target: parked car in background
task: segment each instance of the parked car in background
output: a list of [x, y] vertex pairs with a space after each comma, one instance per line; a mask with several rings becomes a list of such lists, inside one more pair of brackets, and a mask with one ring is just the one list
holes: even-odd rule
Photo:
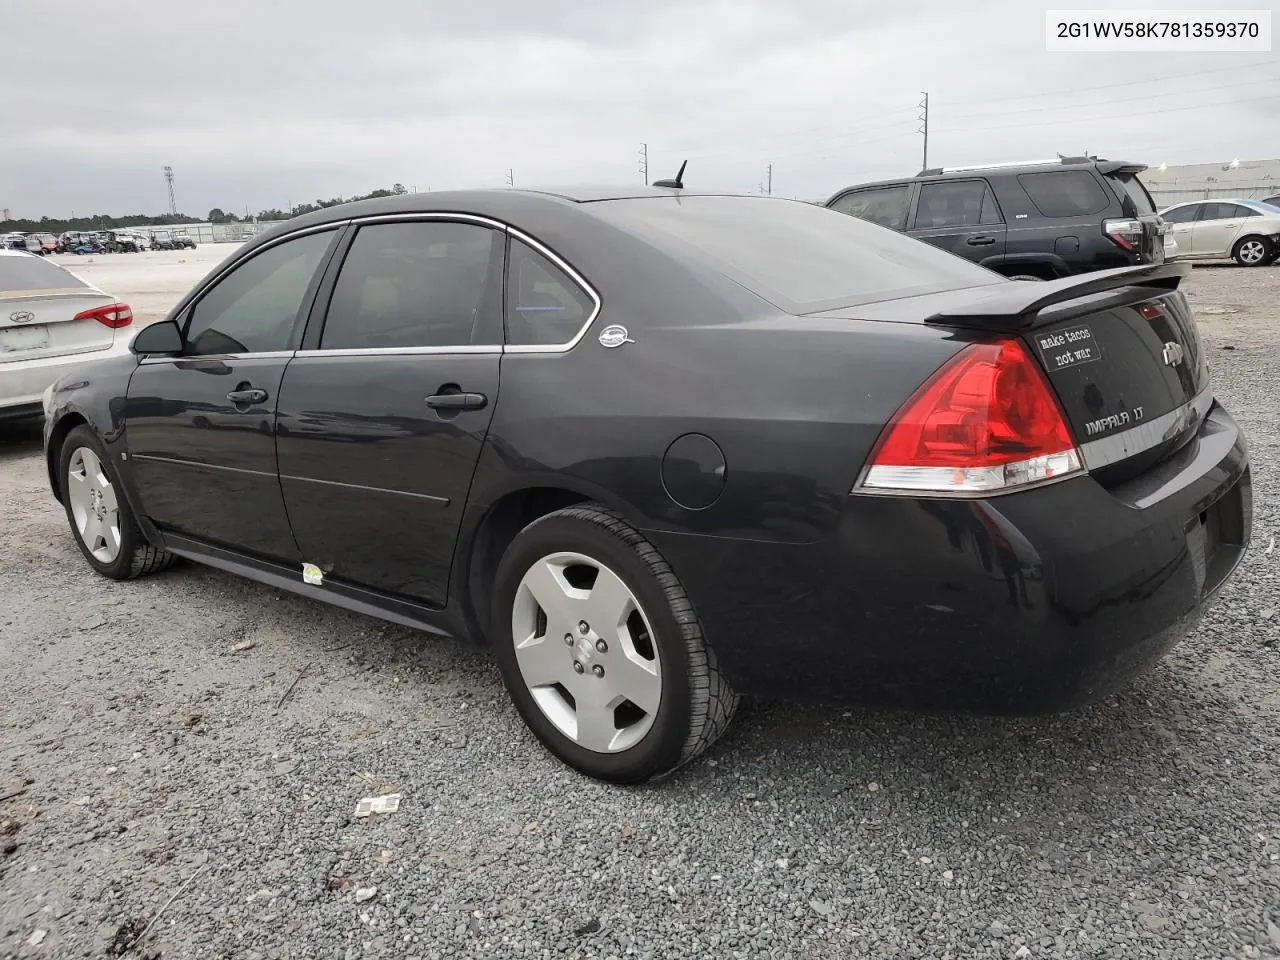
[[1243, 267], [1266, 266], [1280, 258], [1280, 210], [1260, 201], [1245, 199], [1217, 199], [1176, 204], [1160, 212], [1178, 243], [1179, 259], [1223, 259], [1230, 257]]
[[37, 235], [41, 245], [42, 252], [47, 255], [57, 252], [58, 240], [53, 234], [44, 233]]
[[106, 246], [107, 251], [115, 253], [124, 252], [135, 253], [140, 251], [139, 240], [136, 234], [126, 230], [108, 231]]
[[1097, 270], [1164, 262], [1164, 229], [1152, 200], [1138, 176], [1146, 165], [1078, 156], [1040, 163], [930, 169], [908, 179], [865, 184], [840, 191], [826, 202], [827, 207], [893, 229], [1013, 278], [1047, 280]]
[[1280, 194], [1270, 197], [1264, 198], [1262, 202], [1275, 207], [1280, 208]]
[[151, 250], [171, 250], [175, 249], [175, 242], [173, 237], [168, 230], [155, 230], [150, 233], [149, 243]]
[[1239, 562], [1251, 537], [1251, 478], [1245, 437], [1215, 398], [1195, 320], [1179, 287], [1188, 264], [1149, 265], [1045, 283], [1018, 283], [895, 233], [803, 202], [628, 186], [612, 190], [424, 192], [353, 203], [296, 218], [239, 248], [119, 358], [55, 385], [46, 398], [45, 450], [51, 484], [88, 566], [114, 580], [155, 572], [177, 555], [405, 625], [487, 641], [528, 727], [559, 758], [596, 778], [632, 782], [671, 771], [702, 751], [728, 726], [740, 694], [1015, 713], [1063, 710], [1119, 689], [1184, 636]]
[[34, 418], [42, 414], [41, 395], [60, 376], [106, 356], [128, 356], [128, 327], [133, 323], [130, 308], [52, 261], [15, 251], [0, 251], [0, 421]]
[[196, 242], [184, 231], [176, 231], [172, 233], [172, 238], [174, 249], [196, 249]]
[[11, 232], [1, 237], [3, 249], [14, 250], [27, 250], [27, 242], [26, 235], [20, 232]]

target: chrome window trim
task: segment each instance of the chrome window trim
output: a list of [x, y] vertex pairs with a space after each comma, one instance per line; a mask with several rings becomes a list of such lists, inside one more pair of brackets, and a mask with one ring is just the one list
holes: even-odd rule
[[429, 211], [418, 213], [367, 215], [346, 221], [356, 226], [375, 224], [379, 222], [418, 221], [434, 220], [457, 221], [476, 223], [504, 232], [509, 229], [507, 225], [499, 221], [484, 216], [457, 212], [437, 211]]
[[199, 296], [203, 296], [209, 288], [221, 281], [227, 274], [260, 253], [284, 242], [308, 235], [334, 230], [339, 230], [350, 223], [349, 220], [332, 221], [321, 225], [299, 228], [275, 238], [255, 247], [236, 259], [225, 264], [222, 268], [199, 287]]
[[[538, 345], [506, 345], [505, 352], [512, 354], [560, 354], [569, 352], [580, 342], [602, 312], [602, 299], [594, 287], [589, 283], [561, 257], [545, 245], [519, 230], [508, 225], [507, 230], [508, 235], [526, 244], [547, 258], [561, 270], [591, 298], [594, 308], [583, 325], [572, 339], [562, 344]], [[504, 331], [505, 329], [505, 302], [504, 304]]]
[[287, 359], [293, 357], [298, 352], [293, 350], [269, 351], [224, 354], [160, 356], [146, 355], [140, 359], [139, 365], [149, 365], [180, 362], [192, 363], [203, 362], [218, 362], [269, 359]]
[[294, 355], [296, 359], [323, 357], [401, 356], [449, 354], [466, 355], [501, 355], [504, 351], [503, 346], [496, 345], [467, 345], [432, 347], [406, 347], [388, 348], [378, 347], [368, 348], [316, 349], [297, 350]]
[[1097, 470], [1154, 447], [1174, 437], [1193, 423], [1199, 425], [1206, 417], [1214, 401], [1212, 388], [1206, 387], [1192, 399], [1164, 414], [1117, 433], [1081, 444], [1079, 448], [1086, 470]]

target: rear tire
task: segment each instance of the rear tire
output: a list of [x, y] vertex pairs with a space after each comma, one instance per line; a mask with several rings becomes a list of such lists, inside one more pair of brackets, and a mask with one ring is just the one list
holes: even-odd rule
[[1232, 251], [1232, 257], [1240, 266], [1247, 267], [1262, 266], [1268, 264], [1271, 260], [1275, 251], [1272, 243], [1268, 238], [1259, 236], [1248, 236], [1238, 241]]
[[128, 580], [160, 571], [171, 565], [174, 559], [173, 555], [147, 543], [123, 494], [118, 474], [98, 437], [89, 427], [81, 425], [68, 432], [61, 451], [58, 475], [65, 511], [75, 540], [85, 558], [97, 573], [114, 580]]
[[496, 576], [489, 634], [503, 679], [522, 718], [547, 749], [569, 765], [591, 777], [612, 783], [636, 783], [671, 773], [710, 746], [727, 729], [739, 699], [720, 672], [685, 590], [661, 555], [639, 532], [601, 504], [584, 504], [563, 509], [536, 520], [517, 535], [503, 555]]

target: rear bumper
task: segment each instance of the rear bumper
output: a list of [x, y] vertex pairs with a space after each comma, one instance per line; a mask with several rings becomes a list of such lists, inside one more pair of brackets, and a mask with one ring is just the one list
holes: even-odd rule
[[682, 580], [725, 672], [740, 693], [918, 708], [1025, 714], [1057, 711], [1106, 696], [1146, 669], [1193, 627], [1206, 604], [1234, 570], [1248, 545], [1252, 522], [1252, 492], [1246, 441], [1227, 412], [1215, 404], [1196, 439], [1168, 462], [1123, 487], [1109, 490], [1085, 476], [1021, 493], [978, 501], [850, 496], [834, 534], [820, 543], [790, 546], [651, 532], [650, 536]]
[[39, 411], [43, 393], [52, 384], [63, 377], [96, 362], [129, 353], [129, 343], [134, 331], [131, 327], [116, 331], [112, 346], [88, 352], [0, 363], [0, 415], [7, 409], [34, 405]]

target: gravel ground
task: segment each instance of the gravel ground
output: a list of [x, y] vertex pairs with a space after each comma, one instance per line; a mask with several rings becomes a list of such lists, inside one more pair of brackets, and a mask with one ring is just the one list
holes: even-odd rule
[[[526, 734], [486, 655], [190, 565], [123, 586], [92, 576], [47, 489], [35, 438], [12, 437], [0, 449], [0, 684], [0, 849], [0, 905], [0, 957], [104, 957], [155, 923], [132, 955], [195, 958], [627, 957], [1252, 958], [1280, 956], [1280, 675], [1275, 490], [1280, 364], [1280, 269], [1197, 268], [1191, 284], [1221, 396], [1250, 432], [1257, 488], [1254, 550], [1197, 633], [1127, 692], [1097, 707], [1060, 717], [1021, 722], [767, 705], [753, 708], [706, 758], [661, 785], [627, 789], [601, 787], [562, 768]], [[404, 795], [400, 811], [363, 821], [352, 816], [358, 798], [394, 788]]]

